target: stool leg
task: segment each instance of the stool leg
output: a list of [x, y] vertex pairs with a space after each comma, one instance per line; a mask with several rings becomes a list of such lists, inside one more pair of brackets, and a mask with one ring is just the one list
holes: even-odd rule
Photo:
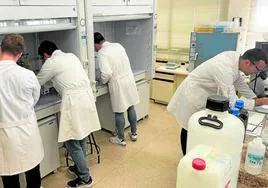
[[93, 146], [91, 138], [91, 134], [89, 134], [88, 139], [89, 139], [90, 147], [90, 153], [93, 154], [93, 149], [92, 144]]
[[93, 133], [91, 134], [93, 142], [93, 143], [95, 147], [98, 157], [98, 163], [100, 163], [100, 149], [98, 145], [96, 143]]
[[65, 158], [67, 167], [69, 167], [69, 162], [68, 155], [69, 155], [67, 151], [65, 151]]

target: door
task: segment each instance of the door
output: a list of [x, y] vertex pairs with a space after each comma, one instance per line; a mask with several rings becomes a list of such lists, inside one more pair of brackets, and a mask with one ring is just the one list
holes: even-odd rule
[[5, 5], [19, 5], [19, 0], [1, 0], [0, 2], [0, 6]]
[[154, 1], [155, 0], [126, 0], [128, 1], [128, 5], [153, 5]]
[[42, 161], [41, 160], [40, 169], [41, 177], [43, 177], [47, 175], [55, 170], [60, 167], [60, 161], [58, 147], [58, 128], [56, 118], [54, 115], [39, 121], [38, 122], [40, 133], [43, 142], [44, 150], [44, 157]]
[[46, 5], [44, 6], [49, 5], [53, 5], [51, 6], [56, 5], [76, 5], [76, 0], [44, 0], [46, 1], [42, 0], [20, 0], [20, 5]]
[[100, 6], [104, 5], [105, 6], [114, 6], [127, 5], [127, 0], [92, 0], [92, 5], [96, 5]]

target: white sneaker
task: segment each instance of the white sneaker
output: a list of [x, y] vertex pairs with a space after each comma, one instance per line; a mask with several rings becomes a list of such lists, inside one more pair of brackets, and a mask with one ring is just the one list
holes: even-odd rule
[[137, 141], [137, 134], [133, 134], [130, 132], [128, 132], [129, 136], [132, 141]]
[[111, 143], [116, 144], [123, 146], [126, 146], [126, 144], [125, 140], [120, 139], [116, 136], [114, 137], [110, 137], [110, 139], [109, 139]]

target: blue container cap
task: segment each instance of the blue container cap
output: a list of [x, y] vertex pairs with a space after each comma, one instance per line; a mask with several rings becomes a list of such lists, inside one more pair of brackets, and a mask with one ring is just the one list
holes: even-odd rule
[[231, 108], [231, 110], [230, 110], [232, 115], [237, 116], [237, 118], [240, 114], [240, 110], [239, 109], [234, 107], [235, 108]]
[[242, 100], [237, 100], [235, 103], [235, 107], [240, 109], [244, 108], [244, 101]]

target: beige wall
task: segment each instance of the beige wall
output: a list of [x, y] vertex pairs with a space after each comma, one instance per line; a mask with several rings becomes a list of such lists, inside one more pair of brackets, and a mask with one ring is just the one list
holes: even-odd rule
[[170, 31], [170, 23], [169, 25], [170, 17], [170, 13], [171, 13], [170, 9], [171, 4], [171, 0], [157, 0], [157, 15], [158, 13], [157, 20], [157, 47], [160, 48], [168, 48], [168, 41], [167, 39], [169, 35]]
[[[158, 17], [157, 45], [157, 49], [171, 49], [189, 48], [190, 38], [190, 32], [193, 31], [193, 27], [195, 23], [211, 22], [215, 22], [219, 20], [227, 20], [229, 4], [229, 0], [158, 0], [158, 5], [157, 9]], [[158, 57], [161, 56], [167, 56], [158, 53]]]
[[247, 26], [250, 18], [251, 4], [251, 0], [229, 0], [228, 17], [228, 19], [232, 19], [232, 17], [242, 17], [243, 19], [243, 23]]
[[228, 18], [231, 19], [233, 18], [231, 17], [242, 17], [243, 19], [243, 24], [241, 29], [240, 30], [240, 36], [238, 46], [239, 47], [238, 50], [241, 54], [242, 53], [246, 50], [255, 46], [255, 41], [257, 37], [258, 40], [258, 36], [255, 36], [255, 33], [248, 33], [250, 19], [250, 15], [252, 10], [251, 5], [253, 0], [229, 0], [229, 5]]

